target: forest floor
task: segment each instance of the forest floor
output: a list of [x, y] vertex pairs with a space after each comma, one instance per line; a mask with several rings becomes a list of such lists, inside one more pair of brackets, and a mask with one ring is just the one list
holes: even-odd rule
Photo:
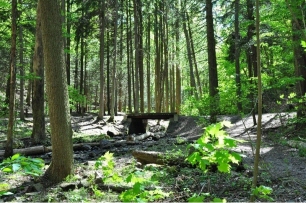
[[[9, 202], [43, 202], [49, 201], [62, 202], [78, 202], [82, 201], [95, 202], [99, 201], [114, 202], [120, 201], [120, 186], [101, 188], [102, 193], [97, 193], [93, 185], [103, 175], [101, 171], [94, 168], [95, 162], [108, 151], [114, 154], [115, 167], [123, 176], [132, 172], [145, 169], [139, 167], [132, 155], [133, 151], [137, 150], [162, 152], [170, 154], [188, 154], [187, 146], [191, 140], [195, 140], [203, 134], [204, 123], [197, 118], [189, 116], [179, 116], [178, 122], [149, 120], [149, 131], [165, 131], [166, 135], [158, 139], [149, 138], [138, 142], [125, 142], [127, 138], [126, 132], [128, 124], [121, 115], [116, 117], [116, 122], [110, 123], [103, 121], [96, 122], [96, 114], [87, 114], [83, 116], [72, 115], [72, 122], [74, 133], [73, 139], [75, 143], [101, 143], [96, 145], [84, 144], [82, 149], [73, 151], [75, 161], [74, 174], [61, 184], [43, 190], [37, 179], [21, 173], [7, 174], [0, 172], [0, 182], [6, 182], [10, 184], [12, 195], [0, 196], [0, 201]], [[218, 172], [209, 172], [205, 173], [194, 167], [189, 167], [179, 163], [175, 166], [160, 166], [152, 164], [148, 168], [153, 168], [159, 180], [156, 186], [166, 192], [170, 192], [169, 196], [157, 201], [178, 202], [184, 202], [195, 193], [207, 193], [206, 201], [211, 201], [215, 197], [224, 198], [229, 202], [245, 202], [249, 200], [251, 192], [252, 174], [256, 136], [256, 127], [251, 116], [247, 116], [242, 119], [238, 116], [219, 116], [219, 121], [228, 120], [234, 125], [226, 130], [231, 137], [246, 140], [234, 150], [244, 155], [243, 162], [244, 170], [233, 171], [229, 174], [222, 174]], [[306, 202], [306, 148], [292, 146], [299, 139], [299, 135], [304, 136], [303, 132], [296, 131], [288, 122], [294, 115], [289, 113], [277, 114], [263, 114], [262, 123], [262, 137], [260, 162], [259, 166], [260, 170], [258, 184], [272, 188], [274, 192], [270, 195], [276, 202]], [[31, 118], [27, 118], [27, 122], [18, 122], [16, 129], [20, 129], [18, 136], [22, 135], [23, 140], [27, 140], [32, 125]], [[0, 120], [0, 141], [5, 139], [6, 120]], [[52, 152], [33, 156], [44, 159], [47, 167], [50, 162]], [[31, 146], [28, 141], [16, 143], [16, 147], [23, 148]], [[259, 197], [258, 201], [268, 201]]]

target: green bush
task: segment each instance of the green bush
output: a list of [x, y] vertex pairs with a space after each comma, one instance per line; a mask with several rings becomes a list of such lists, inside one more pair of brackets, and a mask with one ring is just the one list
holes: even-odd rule
[[15, 154], [10, 158], [5, 159], [1, 164], [0, 162], [0, 170], [7, 173], [13, 173], [18, 171], [22, 171], [23, 173], [28, 174], [34, 176], [38, 176], [42, 174], [43, 172], [42, 168], [44, 167], [44, 160], [37, 158], [26, 157], [19, 154]]

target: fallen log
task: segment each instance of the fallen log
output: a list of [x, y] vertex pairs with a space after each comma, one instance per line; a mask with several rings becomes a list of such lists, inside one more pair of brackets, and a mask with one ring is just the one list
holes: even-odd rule
[[[13, 152], [15, 154], [19, 153], [20, 154], [28, 156], [31, 155], [35, 155], [47, 153], [52, 151], [52, 146], [47, 146], [40, 145], [42, 146], [35, 146], [27, 148], [18, 149], [14, 149]], [[82, 143], [74, 144], [73, 147], [74, 150], [84, 150], [88, 149], [88, 146], [92, 147], [93, 146], [100, 146], [100, 142], [97, 142], [93, 143]], [[0, 156], [3, 156], [5, 152], [5, 150], [0, 150]]]
[[139, 135], [135, 136], [137, 135], [129, 135], [127, 138], [128, 141], [139, 141], [144, 140], [148, 138], [152, 137], [152, 139], [156, 141], [157, 140], [158, 140], [166, 135], [164, 132], [158, 132], [154, 133], [150, 132], [146, 132], [146, 133]]
[[144, 165], [147, 164], [157, 164], [161, 165], [178, 166], [186, 166], [191, 167], [191, 164], [190, 164], [185, 161], [186, 157], [184, 155], [178, 156], [171, 156], [171, 154], [161, 153], [163, 152], [149, 151], [139, 151], [137, 150], [132, 152], [133, 157], [139, 162]]
[[[47, 153], [52, 151], [52, 148], [51, 147], [39, 146], [36, 146], [27, 148], [19, 149], [14, 149], [13, 152], [15, 154], [19, 153], [25, 155], [33, 155]], [[5, 152], [5, 150], [0, 150], [0, 156], [3, 156]]]

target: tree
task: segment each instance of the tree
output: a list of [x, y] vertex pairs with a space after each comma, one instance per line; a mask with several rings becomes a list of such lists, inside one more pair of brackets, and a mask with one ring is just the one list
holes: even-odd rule
[[236, 89], [237, 99], [237, 108], [239, 112], [242, 112], [241, 92], [241, 88], [240, 63], [240, 41], [239, 24], [239, 20], [240, 0], [235, 0], [235, 62], [236, 78], [235, 76], [236, 81], [236, 85], [237, 91]]
[[[296, 83], [296, 90], [298, 98], [304, 97], [306, 92], [306, 54], [304, 49], [301, 45], [301, 41], [306, 40], [305, 33], [304, 15], [305, 11], [305, 5], [306, 5], [305, 1], [298, 0], [300, 1], [289, 1], [288, 5], [287, 5], [292, 16], [292, 36], [294, 55], [294, 61], [295, 73], [297, 77], [301, 77], [303, 79]], [[298, 103], [297, 118], [302, 120], [306, 118], [306, 107], [305, 102]], [[298, 121], [295, 128], [300, 129], [305, 128], [304, 122]]]
[[33, 81], [33, 98], [32, 102], [33, 116], [33, 124], [32, 139], [34, 143], [44, 143], [46, 138], [45, 128], [44, 101], [44, 65], [42, 37], [41, 28], [41, 9], [40, 7], [41, 1], [38, 1], [37, 7], [36, 26], [35, 44], [33, 60], [33, 72], [35, 77]]
[[[252, 184], [252, 188], [255, 189], [257, 186], [257, 184], [259, 169], [260, 149], [261, 145], [261, 137], [262, 137], [261, 133], [262, 122], [261, 124], [262, 118], [262, 86], [261, 75], [260, 54], [260, 23], [259, 4], [259, 0], [256, 0], [256, 34], [257, 62], [257, 66], [258, 84], [257, 82], [258, 88], [258, 118], [257, 129], [256, 150], [254, 160], [253, 180]], [[254, 202], [255, 198], [256, 197], [252, 194], [251, 198], [251, 202]]]
[[206, 16], [207, 38], [208, 55], [209, 75], [209, 85], [210, 107], [210, 121], [211, 123], [215, 123], [217, 118], [216, 117], [218, 113], [219, 105], [218, 84], [217, 62], [216, 60], [215, 39], [214, 33], [213, 12], [212, 14], [213, 7], [212, 0], [206, 0]]
[[[24, 53], [24, 48], [23, 31], [23, 27], [21, 24], [17, 27], [19, 28], [18, 34], [19, 38], [19, 60], [20, 84], [20, 100], [19, 104], [20, 112], [20, 120], [25, 120], [24, 107]], [[19, 19], [21, 19], [21, 11], [19, 11]], [[22, 5], [22, 0], [19, 0], [19, 4]]]
[[66, 71], [64, 60], [64, 48], [62, 32], [61, 13], [59, 1], [55, 0], [40, 0], [41, 7], [42, 36], [44, 51], [44, 56], [46, 79], [46, 89], [48, 101], [48, 105], [50, 120], [51, 133], [52, 151], [52, 161], [42, 178], [42, 182], [46, 185], [51, 185], [59, 182], [72, 173], [73, 160], [72, 137], [71, 120], [69, 110], [68, 95]]
[[16, 77], [16, 49], [17, 27], [17, 0], [12, 0], [12, 9], [11, 13], [12, 17], [11, 31], [12, 29], [11, 36], [11, 42], [10, 63], [10, 67], [9, 88], [9, 120], [8, 127], [7, 138], [4, 157], [8, 157], [13, 155], [13, 143], [14, 133], [15, 111], [15, 99]]
[[100, 87], [100, 94], [99, 111], [99, 115], [98, 117], [101, 121], [103, 118], [105, 109], [104, 108], [105, 103], [104, 98], [104, 44], [105, 26], [105, 1], [102, 1], [101, 4], [100, 12], [99, 17], [99, 26], [100, 30], [99, 37], [99, 53], [100, 61], [99, 59], [100, 67], [99, 71], [100, 75], [100, 83], [99, 81]]

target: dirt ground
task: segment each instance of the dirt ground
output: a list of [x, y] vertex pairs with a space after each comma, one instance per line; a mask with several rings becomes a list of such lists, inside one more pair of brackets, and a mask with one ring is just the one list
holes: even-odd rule
[[[293, 116], [292, 114], [264, 114], [262, 121], [262, 135], [259, 184], [271, 187], [274, 190], [272, 196], [275, 201], [286, 202], [306, 202], [306, 160], [305, 156], [299, 156], [299, 149], [288, 146], [287, 142], [294, 132], [286, 125], [287, 119]], [[149, 120], [149, 130], [153, 131], [157, 129], [166, 131], [166, 135], [158, 140], [148, 139], [133, 144], [113, 146], [111, 149], [104, 147], [110, 143], [106, 140], [100, 141], [101, 146], [88, 146], [87, 150], [75, 151], [74, 157], [77, 163], [88, 163], [88, 161], [95, 160], [107, 151], [110, 151], [116, 154], [117, 163], [123, 166], [131, 162], [133, 158], [131, 154], [132, 150], [139, 150], [170, 151], [174, 149], [173, 146], [177, 145], [177, 139], [182, 138], [189, 142], [200, 137], [203, 132], [204, 124], [198, 118], [183, 116], [179, 116], [178, 122], [170, 121], [165, 121]], [[251, 181], [252, 174], [254, 149], [256, 138], [256, 127], [251, 116], [247, 116], [242, 119], [238, 116], [220, 116], [218, 120], [229, 120], [234, 125], [226, 130], [231, 136], [246, 141], [234, 149], [244, 155], [243, 163], [246, 170], [242, 172], [233, 172], [230, 180], [221, 174], [216, 180], [210, 179], [207, 184], [202, 186], [203, 182], [196, 182], [195, 189], [215, 194], [219, 197], [226, 198], [228, 202], [235, 202], [248, 201], [249, 193], [246, 188], [240, 188], [242, 183], [233, 184], [234, 181], [241, 182], [246, 177]], [[72, 116], [72, 123], [75, 134], [80, 134], [92, 136], [111, 135], [110, 132], [119, 132], [118, 135], [111, 137], [112, 140], [126, 140], [127, 136], [126, 131], [128, 123], [123, 116], [116, 116], [116, 123], [108, 123], [103, 121], [97, 122], [95, 114], [87, 114], [84, 116]], [[165, 201], [186, 201], [186, 199], [177, 197], [182, 193], [178, 189], [176, 198], [170, 199]], [[50, 161], [51, 153], [38, 155], [48, 163]], [[79, 174], [81, 176], [86, 175], [86, 171], [82, 170]], [[15, 201], [19, 198], [13, 199], [5, 199], [5, 201]], [[186, 147], [186, 145], [181, 145], [178, 147]], [[20, 184], [20, 179], [15, 185]], [[179, 177], [184, 177], [182, 173]], [[250, 185], [250, 183], [245, 184]]]

